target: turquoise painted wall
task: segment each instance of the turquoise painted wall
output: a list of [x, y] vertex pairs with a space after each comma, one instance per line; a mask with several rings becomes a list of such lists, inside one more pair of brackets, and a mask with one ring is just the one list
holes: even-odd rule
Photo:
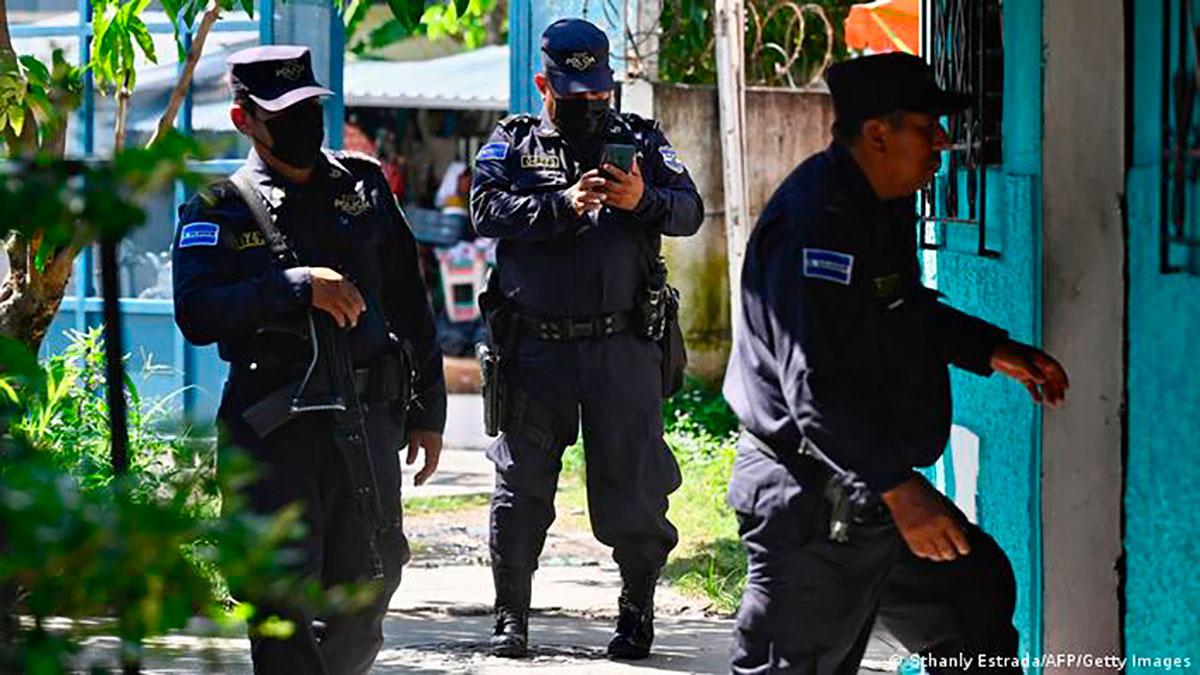
[[[1125, 636], [1128, 657], [1191, 657], [1191, 671], [1200, 670], [1200, 577], [1194, 568], [1200, 557], [1200, 380], [1195, 369], [1200, 360], [1200, 276], [1160, 273], [1159, 262], [1163, 68], [1161, 48], [1163, 39], [1163, 0], [1138, 0], [1134, 5], [1133, 140], [1132, 165], [1128, 179], [1129, 218], [1128, 229], [1129, 302], [1128, 449], [1125, 502], [1127, 558]], [[1132, 664], [1130, 673], [1162, 671]]]
[[[1008, 0], [1003, 6], [1005, 69], [1003, 124], [1003, 164], [988, 175], [987, 247], [1002, 251], [997, 258], [983, 258], [973, 253], [978, 238], [975, 228], [949, 225], [943, 233], [946, 249], [936, 253], [936, 285], [951, 305], [1004, 327], [1017, 341], [1040, 343], [1041, 251], [1042, 19], [1042, 0]], [[1014, 622], [1021, 634], [1021, 653], [1041, 653], [1040, 416], [1022, 387], [996, 374], [986, 379], [955, 369], [952, 374], [956, 423], [979, 436], [979, 472], [976, 492], [979, 524], [994, 537], [1010, 557], [1018, 583], [1018, 604]], [[942, 475], [953, 476], [953, 470], [943, 466]], [[953, 485], [948, 480], [947, 492], [954, 498]]]

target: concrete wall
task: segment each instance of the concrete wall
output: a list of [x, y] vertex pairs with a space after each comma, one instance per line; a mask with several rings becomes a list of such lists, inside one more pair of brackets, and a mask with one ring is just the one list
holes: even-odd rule
[[[706, 220], [698, 235], [684, 239], [665, 238], [663, 248], [670, 264], [672, 281], [681, 291], [683, 309], [681, 319], [688, 346], [692, 374], [716, 382], [723, 376], [731, 339], [721, 153], [716, 89], [711, 86], [692, 86], [655, 83], [650, 108], [674, 147], [680, 151], [705, 202]], [[827, 93], [753, 88], [747, 95], [748, 161], [751, 218], [755, 220], [781, 181], [804, 159], [828, 145], [833, 114]], [[647, 102], [640, 100], [634, 106], [647, 106]]]
[[[1124, 21], [1122, 0], [1044, 0], [1043, 26], [1045, 43], [1043, 173], [1043, 336], [1045, 348], [1066, 364], [1072, 384], [1067, 407], [1043, 414], [1042, 495], [1045, 653], [1117, 654], [1121, 651], [1117, 564], [1121, 553], [1121, 506], [1124, 297], [1124, 239], [1119, 199], [1124, 189], [1124, 107], [1115, 103], [1124, 100]], [[1066, 668], [1045, 668], [1045, 672], [1066, 672]]]
[[[1161, 103], [1165, 85], [1162, 60], [1164, 0], [1140, 0], [1131, 4], [1134, 54], [1131, 86], [1132, 114], [1132, 161], [1127, 184], [1129, 205], [1128, 228], [1129, 319], [1127, 464], [1125, 506], [1126, 583], [1125, 644], [1128, 656], [1190, 658], [1189, 665], [1174, 668], [1187, 673], [1200, 669], [1200, 577], [1194, 568], [1200, 557], [1200, 458], [1200, 382], [1195, 365], [1200, 362], [1200, 275], [1162, 273], [1159, 263], [1163, 123]], [[1164, 672], [1164, 668], [1131, 664], [1128, 673]]]

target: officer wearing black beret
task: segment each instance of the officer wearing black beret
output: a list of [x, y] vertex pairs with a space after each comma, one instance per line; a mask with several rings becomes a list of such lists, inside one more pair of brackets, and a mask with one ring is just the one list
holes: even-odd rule
[[317, 617], [307, 608], [252, 588], [234, 590], [257, 606], [256, 621], [274, 614], [294, 622], [294, 633], [286, 641], [250, 635], [256, 673], [367, 673], [382, 643], [381, 621], [410, 553], [401, 522], [399, 451], [407, 444], [410, 465], [422, 449], [425, 461], [414, 482], [421, 485], [437, 468], [445, 417], [445, 390], [434, 322], [419, 273], [414, 239], [376, 161], [366, 156], [323, 150], [323, 113], [320, 98], [331, 93], [315, 81], [307, 47], [266, 45], [230, 56], [234, 126], [254, 144], [242, 169], [191, 199], [182, 208], [173, 249], [175, 320], [186, 338], [197, 346], [216, 342], [231, 369], [219, 410], [222, 455], [236, 445], [257, 463], [258, 476], [243, 494], [253, 511], [270, 514], [290, 504], [300, 504], [307, 533], [290, 554], [299, 575], [330, 585], [369, 580], [381, 589], [371, 605], [355, 613]]
[[[645, 658], [653, 640], [653, 594], [659, 571], [678, 538], [666, 516], [668, 495], [680, 485], [679, 468], [662, 438], [662, 351], [650, 334], [640, 300], [661, 296], [663, 271], [658, 260], [661, 235], [686, 236], [697, 232], [703, 217], [702, 201], [680, 158], [653, 120], [611, 110], [614, 84], [606, 35], [584, 19], [563, 19], [546, 28], [541, 47], [546, 71], [534, 75], [544, 106], [540, 116], [518, 115], [503, 120], [476, 157], [471, 200], [472, 219], [480, 235], [499, 239], [495, 283], [487, 294], [500, 302], [483, 302], [490, 328], [501, 346], [509, 400], [503, 435], [487, 450], [498, 471], [491, 509], [491, 552], [496, 591], [496, 623], [491, 649], [500, 656], [526, 655], [531, 578], [555, 513], [553, 504], [563, 449], [575, 441], [582, 421], [591, 521], [596, 538], [612, 548], [623, 580], [617, 628], [607, 650], [614, 658]], [[633, 159], [625, 170], [603, 159], [620, 145]]]
[[737, 618], [731, 668], [734, 673], [856, 673], [876, 616], [913, 652], [932, 656], [985, 655], [1016, 658], [1018, 635], [1012, 624], [1016, 585], [1009, 561], [998, 545], [913, 470], [936, 462], [946, 445], [952, 421], [948, 363], [987, 377], [994, 369], [1025, 384], [1035, 401], [1056, 405], [1063, 401], [1068, 379], [1060, 365], [1043, 351], [1010, 340], [1004, 330], [950, 308], [919, 281], [914, 193], [933, 178], [948, 140], [938, 116], [965, 110], [970, 98], [938, 88], [931, 69], [920, 59], [903, 53], [857, 58], [831, 68], [827, 76], [836, 115], [833, 144], [795, 169], [769, 201], [748, 243], [742, 277], [742, 311], [723, 392], [744, 426], [728, 493], [749, 558], [747, 582]]

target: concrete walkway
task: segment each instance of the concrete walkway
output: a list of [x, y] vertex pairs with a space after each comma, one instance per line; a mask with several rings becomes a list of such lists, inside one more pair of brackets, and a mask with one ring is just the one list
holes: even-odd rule
[[[661, 583], [657, 595], [656, 641], [652, 658], [636, 663], [609, 662], [604, 653], [614, 624], [620, 580], [609, 551], [594, 540], [589, 532], [573, 530], [564, 524], [574, 519], [564, 516], [551, 528], [534, 585], [530, 659], [498, 659], [487, 654], [493, 592], [487, 545], [488, 517], [486, 506], [407, 516], [405, 527], [413, 547], [413, 559], [391, 604], [384, 626], [384, 644], [373, 673], [520, 673], [529, 671], [595, 673], [727, 673], [732, 619], [712, 614], [704, 600], [686, 597]], [[428, 485], [411, 487], [412, 466], [406, 468], [405, 498], [491, 494], [494, 478], [493, 467], [481, 451], [493, 440], [482, 434], [482, 405], [478, 395], [451, 395], [445, 446], [439, 471]], [[240, 637], [206, 638], [198, 630], [153, 641], [146, 650], [145, 673], [251, 672], [248, 641]], [[886, 633], [873, 638], [861, 673], [889, 671], [889, 656], [902, 651]], [[88, 646], [87, 655], [115, 658], [117, 644], [112, 638], [95, 638]]]

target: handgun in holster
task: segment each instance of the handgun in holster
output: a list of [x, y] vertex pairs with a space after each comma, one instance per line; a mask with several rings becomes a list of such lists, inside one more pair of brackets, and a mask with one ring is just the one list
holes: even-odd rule
[[488, 436], [495, 437], [505, 430], [507, 418], [509, 393], [505, 374], [507, 357], [515, 351], [517, 337], [515, 333], [515, 309], [512, 302], [504, 296], [499, 287], [498, 274], [493, 270], [488, 279], [485, 289], [479, 296], [479, 306], [487, 328], [488, 340], [476, 347], [476, 355], [480, 366], [482, 395], [484, 404], [484, 422], [485, 432]]
[[828, 470], [829, 476], [825, 483], [823, 496], [830, 506], [829, 521], [829, 539], [838, 543], [845, 543], [849, 541], [849, 530], [856, 517], [870, 502], [872, 494], [865, 482], [853, 471], [841, 467], [806, 438], [801, 445], [801, 453], [819, 460]]

